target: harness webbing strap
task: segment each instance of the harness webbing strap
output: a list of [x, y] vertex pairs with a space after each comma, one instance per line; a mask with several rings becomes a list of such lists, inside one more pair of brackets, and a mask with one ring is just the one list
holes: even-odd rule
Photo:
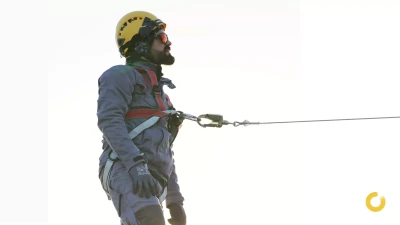
[[150, 70], [146, 70], [150, 76], [152, 84], [153, 90], [153, 92], [155, 96], [158, 103], [159, 109], [162, 111], [166, 109], [166, 108], [162, 99], [161, 93], [157, 79], [157, 78], [156, 74], [152, 71]]
[[[158, 80], [156, 75], [153, 70], [148, 70], [140, 68], [134, 68], [136, 69], [141, 73], [145, 81], [148, 85], [152, 91], [155, 97], [158, 104], [159, 110], [163, 111], [164, 110], [166, 109], [163, 102], [161, 92], [159, 87]], [[150, 78], [150, 81], [148, 78], [147, 80], [147, 76]], [[147, 75], [145, 75], [145, 71]]]
[[[132, 110], [128, 111], [126, 115], [125, 114], [125, 119], [139, 118], [142, 117], [158, 116], [163, 117], [168, 115], [168, 113], [166, 113], [163, 111], [151, 109], [135, 109], [137, 110]], [[165, 110], [168, 111], [170, 110]]]
[[151, 81], [151, 86], [158, 86], [158, 83], [156, 74], [151, 70], [146, 70], [146, 71], [150, 77]]
[[107, 195], [109, 200], [111, 200], [111, 198], [109, 192], [109, 179], [112, 168], [114, 164], [115, 160], [117, 160], [117, 156], [115, 152], [113, 151], [112, 150], [110, 155], [109, 155], [103, 170], [102, 184], [103, 188], [105, 191]]

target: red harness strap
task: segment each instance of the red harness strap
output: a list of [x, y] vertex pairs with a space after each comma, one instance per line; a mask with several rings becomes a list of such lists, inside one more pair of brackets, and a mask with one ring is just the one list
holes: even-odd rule
[[166, 94], [165, 93], [166, 97], [166, 98], [168, 102], [168, 106], [172, 107], [172, 104], [168, 95]]
[[125, 118], [127, 119], [136, 118], [140, 118], [152, 116], [157, 116], [162, 117], [170, 115], [164, 112], [156, 109], [134, 109], [136, 110], [131, 110], [126, 113]]
[[152, 71], [150, 70], [146, 70], [148, 75], [149, 75], [151, 82], [151, 86], [149, 87], [154, 89], [152, 89], [158, 103], [159, 108], [161, 111], [166, 110], [166, 106], [165, 108], [161, 95], [161, 93], [157, 79], [157, 78], [156, 74]]
[[[152, 71], [150, 70], [146, 70], [139, 68], [134, 68], [137, 70], [141, 73], [145, 81], [149, 87], [152, 91], [155, 97], [158, 104], [158, 109], [137, 109], [128, 111], [124, 118], [128, 119], [142, 117], [149, 117], [154, 115], [157, 116], [163, 117], [168, 115], [167, 113], [161, 112], [167, 109], [166, 108], [162, 99], [161, 93], [158, 82], [156, 74]], [[166, 94], [166, 97], [170, 106], [172, 105], [168, 96]]]

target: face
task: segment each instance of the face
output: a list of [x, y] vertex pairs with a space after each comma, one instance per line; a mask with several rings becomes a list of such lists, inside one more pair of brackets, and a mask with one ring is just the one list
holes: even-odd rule
[[150, 52], [149, 58], [153, 63], [157, 64], [172, 65], [176, 59], [171, 55], [170, 51], [170, 47], [172, 43], [169, 41], [168, 37], [164, 31], [159, 31], [156, 35], [152, 44]]

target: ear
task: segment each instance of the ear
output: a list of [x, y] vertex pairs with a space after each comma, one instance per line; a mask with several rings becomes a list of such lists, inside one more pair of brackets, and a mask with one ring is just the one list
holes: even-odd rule
[[147, 53], [149, 49], [149, 45], [145, 42], [140, 42], [134, 47], [136, 48], [134, 48], [137, 53], [141, 55]]

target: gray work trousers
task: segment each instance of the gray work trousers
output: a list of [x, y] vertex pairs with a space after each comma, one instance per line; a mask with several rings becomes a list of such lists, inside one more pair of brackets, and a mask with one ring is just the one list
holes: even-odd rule
[[165, 225], [165, 222], [162, 210], [162, 204], [165, 199], [167, 191], [165, 187], [158, 197], [154, 196], [149, 198], [141, 197], [133, 193], [133, 182], [131, 176], [126, 170], [120, 160], [116, 161], [110, 174], [110, 180], [109, 191], [111, 199], [121, 221], [121, 225]]

